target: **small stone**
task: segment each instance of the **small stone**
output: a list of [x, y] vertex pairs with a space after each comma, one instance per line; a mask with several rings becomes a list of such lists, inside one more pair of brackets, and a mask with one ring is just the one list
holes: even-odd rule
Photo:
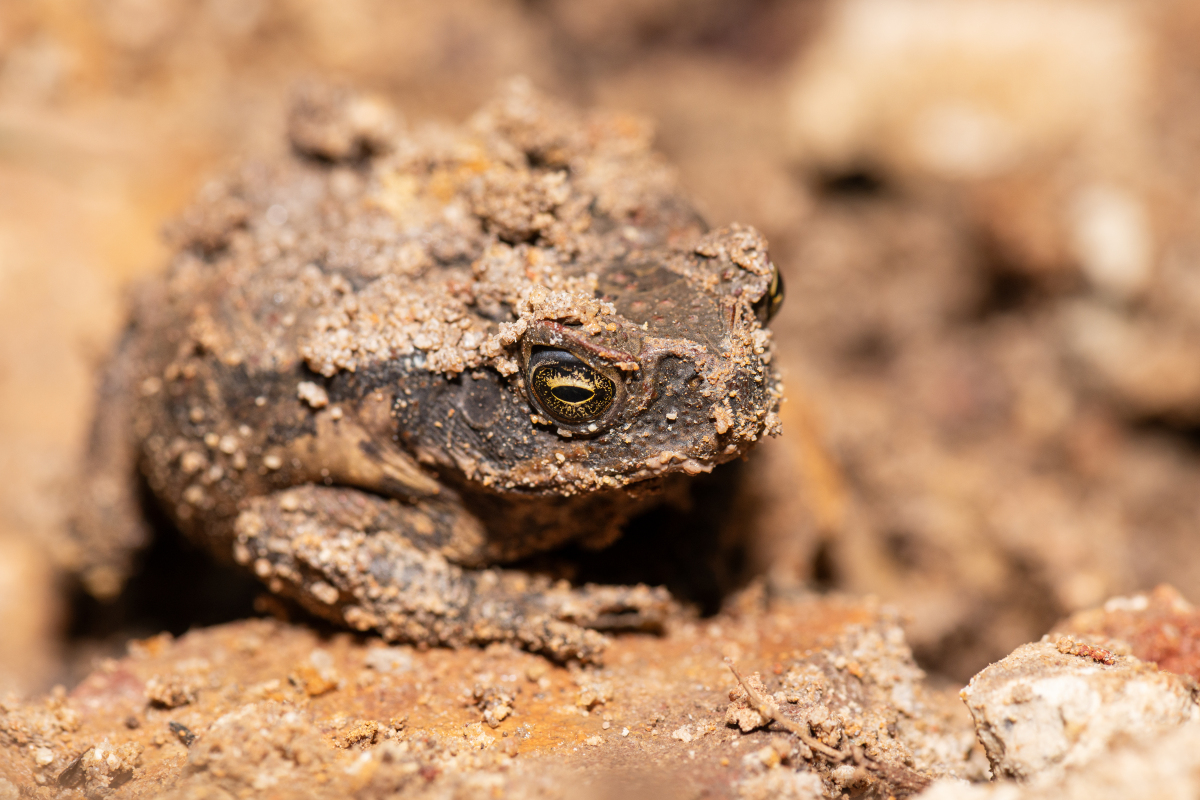
[[[729, 691], [729, 697], [731, 702], [727, 708], [725, 720], [726, 725], [738, 727], [743, 733], [747, 733], [755, 729], [766, 725], [767, 721], [751, 704], [749, 696], [743, 687], [739, 684]], [[746, 678], [746, 683], [763, 698], [768, 697], [767, 692], [758, 673], [754, 673]]]
[[172, 709], [196, 702], [200, 691], [206, 684], [204, 676], [198, 673], [178, 673], [165, 675], [154, 675], [147, 681], [144, 693], [147, 700], [153, 705], [161, 708]]
[[311, 697], [319, 696], [339, 688], [341, 682], [331, 655], [326, 651], [319, 649], [314, 649], [310, 655], [307, 663], [303, 663], [296, 668], [289, 677], [290, 681]]
[[365, 666], [379, 673], [401, 673], [411, 671], [413, 667], [413, 654], [411, 648], [403, 647], [374, 647], [369, 650], [364, 660]]
[[608, 681], [588, 680], [580, 683], [580, 690], [575, 702], [576, 706], [589, 711], [596, 706], [609, 702], [613, 695], [613, 685]]
[[753, 754], [753, 758], [767, 768], [771, 768], [779, 766], [782, 760], [778, 751], [773, 747], [768, 745], [759, 749]]
[[297, 394], [300, 399], [304, 401], [311, 407], [315, 409], [325, 408], [329, 402], [328, 394], [324, 388], [315, 383], [308, 381], [298, 383], [297, 390]]
[[352, 747], [363, 749], [376, 742], [383, 730], [383, 726], [372, 720], [360, 720], [339, 731], [332, 738], [333, 744], [340, 749], [348, 749]]

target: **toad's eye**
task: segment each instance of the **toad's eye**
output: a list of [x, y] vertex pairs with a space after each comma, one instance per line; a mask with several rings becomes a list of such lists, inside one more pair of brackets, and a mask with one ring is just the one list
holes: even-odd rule
[[599, 418], [611, 407], [617, 392], [614, 382], [567, 351], [550, 349], [534, 351], [529, 360], [528, 381], [535, 398], [544, 411], [557, 421], [571, 425], [585, 424]]
[[773, 267], [771, 281], [765, 294], [755, 305], [755, 311], [761, 322], [765, 324], [777, 314], [782, 305], [784, 298], [784, 285], [782, 276], [777, 267]]

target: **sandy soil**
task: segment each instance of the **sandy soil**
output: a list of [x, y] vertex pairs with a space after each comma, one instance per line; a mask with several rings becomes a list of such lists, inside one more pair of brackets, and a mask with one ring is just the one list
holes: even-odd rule
[[[127, 657], [107, 660], [76, 688], [23, 704], [7, 701], [0, 714], [0, 733], [11, 761], [0, 767], [0, 792], [19, 785], [46, 797], [225, 797], [269, 789], [274, 797], [390, 796], [396, 791], [449, 797], [480, 792], [538, 796], [609, 796], [623, 786], [645, 793], [657, 786], [672, 796], [732, 796], [757, 785], [782, 762], [799, 769], [803, 785], [905, 794], [928, 783], [927, 775], [981, 776], [982, 762], [964, 708], [923, 687], [895, 619], [867, 605], [841, 601], [800, 601], [764, 609], [752, 594], [739, 611], [714, 622], [676, 619], [664, 637], [626, 636], [613, 645], [603, 667], [563, 668], [504, 645], [481, 650], [413, 649], [266, 620], [232, 623], [191, 632], [176, 641], [166, 634], [130, 643]], [[753, 687], [776, 696], [782, 719], [813, 720], [819, 748], [855, 748], [868, 767], [836, 763], [771, 730], [744, 700], [727, 663], [737, 663]]]

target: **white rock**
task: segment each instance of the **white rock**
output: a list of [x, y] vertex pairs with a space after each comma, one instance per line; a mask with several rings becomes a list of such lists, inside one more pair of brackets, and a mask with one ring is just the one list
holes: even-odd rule
[[949, 779], [940, 780], [919, 796], [919, 800], [1193, 800], [1200, 795], [1200, 724], [1189, 723], [1147, 740], [1114, 742], [1112, 748], [1101, 753], [1091, 761], [1064, 771], [1056, 780], [1040, 781], [1037, 786], [1024, 786], [1006, 782], [987, 785], [973, 785]]
[[1089, 160], [1101, 161], [1135, 141], [1146, 116], [1143, 104], [1150, 75], [1146, 25], [1130, 4], [1096, 3], [1071, 0], [851, 0], [833, 5], [823, 30], [800, 60], [790, 99], [789, 130], [796, 157], [834, 169], [866, 163], [902, 172], [918, 172], [946, 178], [981, 178], [1000, 174], [1030, 160], [1076, 147]]
[[961, 694], [975, 720], [977, 735], [984, 747], [996, 776], [1043, 783], [1060, 779], [1063, 769], [1088, 763], [1106, 751], [1114, 741], [1150, 736], [1186, 722], [1200, 720], [1200, 712], [1190, 683], [1185, 678], [1162, 671], [1135, 658], [1106, 653], [1096, 657], [1066, 653], [1052, 641], [1025, 645], [976, 675]]

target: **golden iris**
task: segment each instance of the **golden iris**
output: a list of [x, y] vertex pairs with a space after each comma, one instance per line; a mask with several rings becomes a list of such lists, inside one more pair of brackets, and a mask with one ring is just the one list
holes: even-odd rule
[[602, 416], [612, 404], [617, 390], [613, 381], [567, 351], [546, 349], [537, 351], [529, 359], [529, 383], [538, 402], [549, 416], [560, 422], [573, 425], [585, 424]]
[[771, 281], [765, 294], [756, 304], [756, 312], [761, 322], [766, 323], [777, 314], [783, 303], [785, 291], [782, 276], [778, 269], [773, 265]]

